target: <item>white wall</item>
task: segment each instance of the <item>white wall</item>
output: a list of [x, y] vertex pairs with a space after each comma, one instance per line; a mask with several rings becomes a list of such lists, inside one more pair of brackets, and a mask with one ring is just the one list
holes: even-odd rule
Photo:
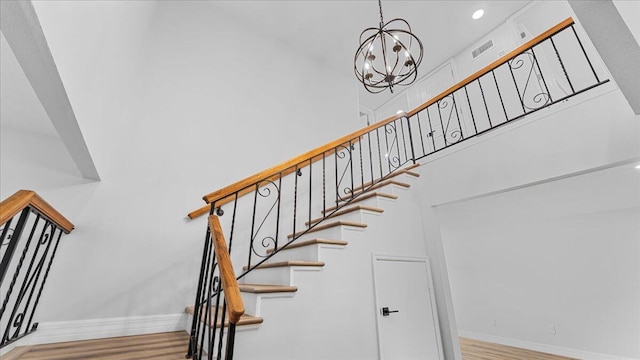
[[[476, 199], [437, 207], [451, 282], [455, 309], [461, 335], [481, 336], [487, 335], [628, 358], [640, 358], [640, 246], [640, 170], [634, 169], [635, 163]], [[607, 357], [583, 354], [582, 359], [602, 359]], [[556, 328], [556, 335], [548, 331], [551, 324]]]
[[[34, 4], [79, 122], [103, 179], [100, 183], [87, 183], [65, 173], [48, 176], [38, 154], [53, 154], [50, 141], [41, 141], [28, 134], [14, 132], [2, 148], [2, 198], [25, 186], [37, 191], [75, 224], [77, 229], [62, 242], [37, 316], [41, 322], [181, 313], [193, 300], [205, 227], [203, 218], [193, 222], [184, 221], [186, 213], [202, 205], [201, 195], [356, 129], [357, 125], [357, 93], [349, 73], [343, 74], [316, 66], [314, 84], [308, 82], [308, 63], [315, 61], [292, 51], [272, 37], [227, 14], [229, 3], [211, 2], [81, 2], [63, 2], [38, 2]], [[28, 152], [20, 152], [29, 143]], [[34, 179], [31, 174], [44, 174]]]
[[[638, 172], [630, 165], [640, 162], [640, 117], [635, 115], [614, 83], [609, 83], [505, 127], [486, 134], [426, 159], [418, 189], [423, 207], [435, 206], [437, 220], [427, 211], [423, 211], [423, 222], [437, 222], [440, 227], [458, 327], [461, 333], [494, 341], [506, 338], [511, 344], [591, 359], [622, 357], [636, 358], [640, 355], [636, 339], [640, 338], [638, 275], [638, 214], [640, 181], [636, 172], [625, 177], [607, 177], [595, 172], [592, 183], [577, 177], [580, 187], [563, 183], [562, 178], [588, 171], [604, 169], [620, 164], [627, 164], [625, 170]], [[559, 334], [550, 337], [547, 325], [556, 325]], [[601, 294], [593, 282], [602, 283], [610, 278]], [[489, 319], [496, 319], [497, 328], [491, 327]], [[536, 184], [540, 187], [526, 188]]]

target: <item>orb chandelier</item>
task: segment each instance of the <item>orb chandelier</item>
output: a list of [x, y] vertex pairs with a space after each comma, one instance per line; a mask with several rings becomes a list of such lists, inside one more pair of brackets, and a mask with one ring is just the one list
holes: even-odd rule
[[378, 0], [380, 16], [380, 22], [379, 27], [366, 28], [360, 35], [360, 44], [356, 52], [354, 60], [354, 71], [358, 79], [364, 86], [366, 90], [372, 93], [379, 93], [388, 88], [393, 94], [393, 87], [397, 85], [410, 85], [417, 79], [417, 69], [423, 59], [423, 46], [420, 40], [411, 32], [411, 28], [405, 19], [397, 18], [384, 24], [381, 0]]

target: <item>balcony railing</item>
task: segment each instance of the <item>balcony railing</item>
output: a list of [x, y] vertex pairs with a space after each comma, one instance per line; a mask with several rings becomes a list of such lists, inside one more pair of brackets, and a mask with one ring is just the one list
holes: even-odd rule
[[0, 310], [0, 348], [18, 340], [36, 330], [38, 325], [34, 316], [58, 247], [62, 233], [70, 233], [74, 228], [73, 224], [41, 198], [33, 191], [21, 190], [0, 203], [0, 238], [1, 242], [0, 253], [0, 294], [2, 294], [2, 306]]

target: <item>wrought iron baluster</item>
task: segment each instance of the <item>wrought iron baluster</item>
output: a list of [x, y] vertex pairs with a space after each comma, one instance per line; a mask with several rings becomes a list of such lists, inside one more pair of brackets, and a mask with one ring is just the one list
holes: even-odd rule
[[575, 29], [575, 27], [573, 24], [570, 26], [582, 51], [584, 55], [585, 59], [586, 59], [595, 78], [597, 83], [601, 82], [600, 81], [598, 76], [594, 68], [592, 63], [589, 58], [579, 37]]
[[554, 102], [552, 98], [551, 92], [549, 90], [543, 73], [541, 69], [535, 53], [534, 47], [531, 48], [531, 53], [539, 73], [540, 73], [540, 77], [542, 81], [545, 88], [546, 93], [548, 97], [548, 101], [549, 103], [553, 103]]
[[[399, 119], [400, 127], [402, 135], [403, 146], [404, 150], [405, 157], [405, 161], [407, 161], [408, 157], [405, 134], [404, 127], [402, 124], [402, 119], [404, 119], [404, 117], [403, 117]], [[402, 163], [401, 161], [400, 163]]]
[[359, 156], [360, 164], [360, 168], [361, 188], [364, 192], [364, 183], [365, 185], [364, 178], [364, 168], [362, 150], [362, 140], [363, 142], [362, 136], [359, 136], [358, 139]]
[[468, 94], [467, 85], [465, 85], [464, 88], [468, 104], [470, 112], [471, 118], [474, 128], [474, 134], [477, 134], [478, 132], [472, 107], [470, 101], [469, 95]]
[[[424, 145], [423, 131], [422, 129], [420, 116], [420, 112], [419, 112], [415, 114], [417, 119], [418, 129], [420, 137], [420, 142], [423, 153], [422, 155], [426, 155], [426, 151]], [[414, 161], [415, 159], [415, 152], [414, 154]]]
[[[16, 317], [21, 304], [34, 279], [34, 275], [38, 273], [38, 265], [36, 265], [36, 271], [32, 276], [32, 270], [36, 260], [37, 256], [42, 245], [48, 242], [50, 234], [46, 233], [47, 229], [51, 223], [48, 219], [45, 219], [45, 224], [42, 229], [39, 239], [36, 244], [35, 249], [19, 290], [17, 297], [1, 342], [3, 345], [6, 341], [11, 340], [17, 337], [23, 324], [24, 317], [24, 313], [21, 313]], [[25, 306], [24, 312], [26, 312], [32, 295], [31, 291], [28, 300]], [[17, 329], [11, 337], [10, 335], [12, 324]], [[26, 252], [28, 249], [24, 248]]]
[[[526, 113], [526, 111], [523, 99], [520, 92], [513, 70], [514, 69], [513, 62], [517, 57], [516, 55], [515, 57], [511, 59], [507, 62], [509, 70], [515, 86], [518, 97], [519, 100], [522, 108], [523, 113]], [[519, 69], [520, 66], [515, 67]]]
[[572, 93], [575, 93], [575, 90], [566, 70], [566, 69], [560, 55], [558, 50], [553, 39], [553, 37], [550, 37], [549, 39], [555, 52], [564, 74], [568, 82], [571, 89]]
[[[2, 261], [0, 264], [0, 283], [2, 283], [7, 272], [11, 259], [16, 248], [19, 240], [21, 237], [24, 226], [28, 218], [30, 211], [29, 207], [22, 210], [22, 211], [12, 235], [11, 239], [8, 244], [3, 256]], [[8, 227], [7, 225], [3, 231], [3, 241], [8, 231]]]
[[[55, 237], [55, 229], [59, 230], [58, 231], [58, 236], [56, 240], [56, 243], [53, 250], [43, 278], [41, 284], [40, 288], [36, 297], [30, 317], [27, 323], [26, 329], [29, 329], [31, 325], [35, 311], [39, 302], [43, 289], [55, 256], [62, 234], [62, 230], [56, 227], [55, 228], [52, 234], [52, 237]], [[38, 323], [35, 323], [33, 330], [37, 327]]]
[[322, 186], [323, 206], [323, 217], [325, 213], [326, 215], [326, 171], [325, 152], [323, 152], [322, 155]]
[[[292, 233], [294, 237], [295, 240], [296, 237], [296, 231], [297, 211], [297, 206], [298, 186], [298, 176], [294, 176], [294, 192], [293, 213], [293, 231]], [[298, 170], [298, 164], [296, 164], [295, 167], [295, 174], [297, 174]]]
[[460, 139], [457, 141], [456, 142], [463, 140], [464, 140], [465, 136], [464, 138], [463, 128], [461, 125], [460, 115], [458, 111], [457, 103], [455, 97], [455, 91], [452, 95], [453, 109], [455, 110], [459, 128]]
[[410, 122], [410, 117], [405, 117], [407, 124], [408, 131], [410, 143], [411, 155], [411, 159], [414, 165], [416, 163], [416, 159], [414, 145], [411, 127]]
[[434, 131], [432, 125], [429, 109], [430, 106], [424, 109], [425, 112], [426, 110], [428, 121], [430, 133], [429, 131], [429, 137], [431, 137], [431, 139], [433, 147], [433, 152], [437, 151], [436, 150]]
[[477, 79], [477, 80], [481, 93], [487, 116], [488, 121], [489, 123], [489, 127], [492, 128], [493, 128], [488, 107], [484, 93], [484, 91], [480, 80], [481, 78], [481, 77]]
[[382, 158], [380, 141], [380, 137], [379, 132], [380, 128], [376, 128], [375, 130], [376, 132], [378, 151], [378, 155], [380, 174], [380, 178], [384, 177], [383, 176], [383, 171]]
[[237, 211], [238, 193], [239, 192], [235, 192], [234, 195], [234, 203], [232, 215], [231, 225], [231, 229], [228, 244], [228, 250], [229, 254], [231, 254], [234, 236], [235, 224]]
[[508, 117], [504, 103], [499, 86], [497, 80], [496, 75], [495, 77], [495, 72], [492, 70], [491, 72], [493, 77], [497, 92], [498, 92], [499, 99], [505, 116], [505, 121], [509, 121], [509, 117]]
[[448, 145], [447, 137], [446, 136], [446, 132], [443, 121], [442, 116], [441, 110], [442, 108], [442, 101], [443, 99], [439, 100], [438, 99], [437, 106], [441, 128], [442, 133], [444, 142], [444, 147], [447, 147]]

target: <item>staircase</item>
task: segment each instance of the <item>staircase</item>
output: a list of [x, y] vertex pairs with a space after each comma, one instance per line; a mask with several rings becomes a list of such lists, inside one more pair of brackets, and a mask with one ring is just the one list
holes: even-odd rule
[[[340, 359], [366, 359], [377, 356], [374, 352], [351, 353], [345, 350], [340, 357], [330, 346], [313, 349], [312, 341], [317, 334], [299, 334], [304, 327], [331, 329], [324, 340], [353, 337], [326, 323], [338, 323], [344, 318], [355, 317], [350, 311], [365, 302], [371, 305], [363, 307], [365, 317], [355, 316], [371, 322], [374, 305], [370, 296], [372, 290], [371, 253], [382, 251], [380, 245], [388, 242], [388, 236], [380, 228], [393, 228], [392, 224], [403, 226], [406, 231], [405, 237], [409, 239], [411, 233], [419, 232], [418, 220], [402, 213], [408, 207], [398, 202], [410, 202], [410, 187], [420, 176], [417, 163], [398, 171], [381, 184], [363, 192], [361, 196], [326, 219], [321, 224], [305, 234], [244, 276], [239, 285], [245, 307], [245, 314], [237, 324], [235, 357], [249, 359], [298, 359], [310, 357]], [[282, 341], [288, 336], [309, 344], [309, 353], [288, 353], [278, 346], [269, 351], [269, 342]], [[413, 255], [426, 257], [422, 237], [404, 240]], [[363, 333], [359, 338], [363, 345], [376, 341], [375, 323], [371, 323], [368, 332]], [[345, 293], [350, 295], [340, 300], [344, 314], [336, 315], [336, 299]], [[340, 277], [345, 284], [352, 283], [348, 289], [334, 286]], [[194, 307], [189, 305], [185, 310], [193, 320]], [[307, 318], [311, 316], [320, 318], [299, 323], [301, 317]], [[345, 271], [356, 264], [362, 271]], [[325, 212], [329, 213], [336, 209], [326, 208]], [[403, 217], [406, 224], [397, 223]], [[317, 223], [319, 219], [312, 219], [310, 223]], [[221, 322], [218, 318], [216, 327], [220, 327]], [[403, 231], [396, 231], [397, 235], [402, 236]], [[208, 326], [213, 326], [214, 321], [209, 321]], [[325, 306], [318, 306], [317, 302], [322, 302]], [[349, 341], [358, 341], [358, 337]]]
[[[378, 342], [378, 320], [371, 311], [377, 308], [374, 299], [373, 253], [427, 258], [420, 206], [408, 193], [411, 183], [421, 175], [418, 161], [608, 82], [599, 78], [574, 28], [573, 19], [568, 18], [418, 107], [374, 124], [204, 196], [207, 205], [189, 214], [193, 218], [206, 213], [210, 215], [194, 306], [186, 309], [194, 317], [189, 329], [191, 340], [187, 356], [195, 359], [232, 358], [235, 351], [242, 359], [377, 359], [381, 353], [370, 345]], [[226, 297], [237, 287], [245, 305], [232, 302]], [[239, 273], [231, 288], [223, 287], [222, 282], [235, 270]], [[246, 314], [229, 322], [228, 305]], [[242, 346], [234, 347], [236, 325], [240, 331]], [[219, 256], [231, 258], [226, 270], [219, 263]], [[291, 340], [301, 346], [273, 346]], [[442, 296], [435, 306], [446, 307]], [[552, 83], [563, 83], [560, 87], [547, 86]], [[211, 243], [229, 244], [218, 247]], [[219, 228], [219, 218], [225, 223]]]

